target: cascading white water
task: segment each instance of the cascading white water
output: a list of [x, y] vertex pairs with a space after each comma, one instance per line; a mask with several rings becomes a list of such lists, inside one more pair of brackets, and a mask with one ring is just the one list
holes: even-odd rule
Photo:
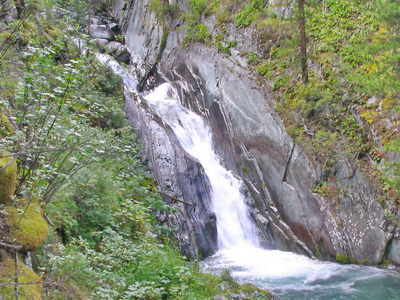
[[170, 88], [169, 84], [163, 84], [152, 93], [145, 97], [148, 102], [152, 104], [156, 111], [173, 130], [183, 149], [198, 160], [204, 168], [205, 172], [209, 179], [211, 184], [213, 205], [217, 221], [218, 241], [218, 245], [220, 250], [231, 249], [241, 249], [251, 247], [258, 247], [258, 241], [254, 224], [251, 221], [246, 208], [243, 197], [240, 191], [241, 182], [223, 167], [213, 148], [212, 136], [208, 126], [204, 122], [203, 118], [188, 110], [181, 106], [178, 101], [167, 95]]
[[218, 272], [225, 268], [231, 268], [234, 275], [239, 277], [241, 281], [251, 282], [262, 288], [274, 290], [288, 299], [395, 299], [400, 291], [398, 274], [370, 267], [354, 266], [345, 266], [333, 263], [316, 261], [300, 255], [283, 251], [261, 249], [256, 234], [255, 226], [249, 216], [240, 188], [242, 183], [223, 167], [219, 158], [214, 151], [211, 132], [201, 117], [181, 106], [174, 97], [169, 84], [163, 84], [144, 97], [154, 108], [158, 115], [171, 127], [184, 150], [197, 159], [202, 165], [211, 184], [213, 207], [217, 220], [218, 242], [219, 250], [217, 254], [203, 262], [203, 270], [211, 272]]

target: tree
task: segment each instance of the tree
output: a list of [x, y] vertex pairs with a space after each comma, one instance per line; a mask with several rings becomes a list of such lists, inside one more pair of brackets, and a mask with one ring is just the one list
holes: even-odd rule
[[308, 77], [307, 56], [307, 43], [306, 36], [305, 21], [304, 4], [305, 4], [304, 0], [298, 0], [298, 9], [299, 17], [298, 15], [299, 28], [300, 42], [299, 40], [300, 56], [300, 63], [301, 67], [302, 79], [303, 84], [307, 84], [308, 82]]

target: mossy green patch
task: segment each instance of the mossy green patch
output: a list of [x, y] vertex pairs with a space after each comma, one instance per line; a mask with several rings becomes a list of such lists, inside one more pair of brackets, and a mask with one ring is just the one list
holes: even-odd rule
[[343, 264], [360, 264], [360, 261], [355, 258], [352, 258], [347, 255], [342, 253], [338, 253], [337, 255], [336, 253], [336, 261]]
[[9, 164], [4, 170], [0, 171], [0, 204], [4, 204], [9, 205], [12, 201], [11, 195], [12, 196], [14, 192], [17, 179], [17, 164], [12, 156], [7, 152], [3, 151], [4, 152], [0, 152], [0, 169]]
[[0, 137], [4, 138], [4, 137], [13, 135], [14, 134], [14, 130], [13, 126], [8, 117], [8, 116], [1, 112], [0, 113]]
[[[15, 262], [12, 258], [7, 258], [0, 262], [0, 283], [2, 284], [15, 282]], [[41, 284], [20, 284], [19, 287], [19, 299], [23, 300], [24, 299], [36, 300], [41, 299], [40, 292], [42, 288]], [[23, 263], [19, 262], [18, 265], [18, 283], [31, 283], [40, 281], [40, 277], [35, 272], [24, 265]], [[14, 294], [14, 285], [12, 284], [10, 285], [5, 285], [0, 287], [0, 295], [3, 295], [7, 299], [11, 299]]]
[[271, 299], [271, 293], [265, 290], [262, 290], [258, 288], [253, 284], [247, 283], [241, 285], [241, 290], [245, 292], [251, 300], [252, 299]]
[[6, 221], [11, 228], [11, 237], [13, 238], [15, 243], [22, 246], [24, 250], [34, 250], [43, 245], [47, 237], [49, 229], [47, 224], [42, 216], [42, 209], [38, 201], [34, 201], [29, 204], [18, 209], [14, 206], [10, 206], [6, 208], [7, 214]]

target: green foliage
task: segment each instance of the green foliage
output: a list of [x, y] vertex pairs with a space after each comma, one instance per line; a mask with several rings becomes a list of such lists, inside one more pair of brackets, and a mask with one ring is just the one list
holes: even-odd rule
[[342, 253], [338, 253], [337, 255], [336, 253], [336, 261], [343, 264], [350, 264], [352, 263], [352, 259], [347, 255]]
[[229, 55], [230, 53], [230, 48], [238, 46], [237, 45], [237, 41], [233, 40], [226, 42], [224, 40], [224, 36], [220, 34], [216, 34], [214, 38], [214, 40], [216, 44], [218, 52], [224, 53]]
[[[250, 52], [252, 53], [249, 53], [247, 62], [249, 65], [253, 65], [253, 66], [258, 64], [259, 62], [259, 60], [257, 56], [254, 52]], [[260, 72], [263, 76], [264, 75], [266, 74], [265, 73], [266, 72]]]
[[[125, 122], [117, 97], [121, 92], [115, 92], [115, 87], [120, 81], [109, 71], [95, 61], [93, 57], [89, 58], [74, 56], [78, 52], [72, 44], [70, 49], [61, 48], [57, 43], [54, 47], [32, 47], [27, 51], [23, 53], [23, 59], [26, 63], [25, 70], [12, 102], [2, 100], [1, 104], [7, 109], [15, 120], [17, 126], [14, 135], [8, 137], [4, 140], [3, 147], [15, 156], [20, 162], [20, 172], [18, 178], [17, 192], [23, 188], [47, 203], [60, 186], [74, 173], [82, 167], [104, 155], [114, 155], [115, 145], [110, 141], [115, 139], [104, 131], [123, 126]], [[96, 74], [96, 70], [104, 75], [100, 77]], [[69, 58], [64, 53], [69, 50]], [[59, 63], [61, 58], [64, 63]]]
[[[386, 193], [393, 192], [397, 195], [397, 202], [400, 203], [400, 163], [398, 159], [386, 162], [383, 165], [384, 171], [381, 176], [382, 188]], [[400, 153], [400, 139], [394, 139], [385, 145], [385, 150], [392, 153]]]
[[192, 11], [198, 15], [201, 15], [207, 7], [208, 5], [208, 0], [189, 0], [189, 3]]
[[233, 276], [232, 274], [232, 270], [228, 268], [227, 269], [223, 269], [220, 275], [221, 279], [224, 281], [234, 285], [238, 285], [238, 279]]
[[241, 167], [242, 171], [247, 175], [249, 176], [250, 172], [250, 169], [248, 167], [242, 166]]
[[137, 159], [137, 148], [130, 146], [135, 138], [126, 129], [123, 133], [123, 137], [113, 142], [120, 144], [121, 149], [127, 149], [112, 157], [104, 158], [100, 161], [90, 165], [78, 172], [68, 185], [59, 192], [54, 202], [48, 205], [49, 213], [55, 224], [58, 231], [63, 233], [64, 240], [69, 241], [74, 237], [80, 236], [92, 244], [98, 242], [90, 233], [100, 231], [110, 227], [119, 230], [124, 230], [133, 235], [139, 232], [146, 232], [150, 221], [148, 213], [153, 210], [164, 209], [170, 209], [162, 205], [161, 199], [158, 194], [152, 191], [154, 184], [145, 172], [144, 168]]
[[383, 21], [388, 24], [389, 28], [394, 31], [398, 29], [400, 25], [399, 21], [400, 13], [400, 1], [398, 0], [377, 0], [376, 2], [379, 10], [379, 19]]
[[235, 18], [236, 23], [235, 23], [237, 28], [242, 28], [247, 27], [250, 25], [251, 21], [249, 18], [249, 14], [250, 14], [252, 10], [252, 6], [248, 6], [236, 16], [236, 20]]
[[210, 40], [210, 35], [205, 25], [200, 24], [192, 28], [189, 28], [187, 33], [182, 44], [187, 45], [193, 42], [208, 43]]
[[267, 16], [266, 5], [267, 2], [265, 2], [262, 0], [251, 0], [249, 4], [243, 7], [237, 14], [235, 18], [235, 24], [237, 28], [244, 28], [249, 26], [252, 22], [265, 17]]
[[183, 16], [185, 23], [184, 29], [188, 29], [183, 41], [183, 45], [188, 45], [193, 42], [208, 43], [210, 40], [211, 36], [208, 31], [206, 25], [200, 24], [201, 18], [204, 12], [208, 5], [208, 0], [191, 0], [189, 3], [191, 7], [191, 11]]
[[[381, 12], [373, 1], [343, 1], [332, 0], [321, 2], [313, 2], [306, 6], [306, 30], [308, 38], [309, 83], [305, 86], [296, 75], [301, 73], [298, 61], [298, 35], [291, 29], [297, 27], [295, 18], [283, 20], [278, 17], [253, 21], [266, 39], [272, 39], [274, 45], [269, 49], [269, 56], [264, 61], [253, 64], [258, 73], [270, 81], [278, 101], [277, 109], [284, 120], [288, 129], [297, 142], [303, 145], [303, 149], [310, 154], [315, 155], [328, 174], [339, 158], [345, 157], [352, 160], [365, 157], [361, 154], [370, 153], [372, 143], [372, 134], [366, 134], [367, 128], [372, 128], [386, 136], [391, 131], [382, 124], [391, 120], [393, 125], [398, 118], [398, 114], [394, 108], [399, 105], [397, 68], [399, 57], [395, 47], [396, 41], [392, 30], [397, 21], [394, 17], [389, 21], [382, 22]], [[381, 178], [385, 189], [396, 187], [396, 166], [392, 163], [381, 166], [385, 169]], [[379, 106], [366, 106], [366, 100], [376, 96]], [[271, 34], [265, 23], [274, 28], [275, 33]], [[360, 121], [359, 115], [363, 118], [364, 123]]]
[[[170, 246], [157, 244], [151, 234], [138, 235], [134, 241], [122, 232], [107, 229], [102, 232], [94, 232], [93, 235], [101, 235], [101, 243], [95, 248], [81, 239], [75, 240], [66, 247], [61, 246], [58, 253], [50, 255], [50, 266], [56, 276], [78, 271], [77, 278], [87, 278], [83, 282], [92, 297], [100, 299], [114, 299], [118, 298], [129, 299], [183, 299], [198, 298], [205, 299], [213, 296], [217, 289], [218, 280], [210, 275], [203, 275], [198, 272], [198, 268], [187, 265], [177, 251]], [[58, 293], [55, 289], [50, 293]]]
[[150, 8], [155, 14], [158, 21], [162, 24], [167, 25], [168, 21], [169, 20], [178, 17], [180, 14], [180, 10], [178, 5], [168, 4], [169, 3], [162, 0], [150, 0]]
[[26, 9], [30, 12], [28, 13], [36, 14], [40, 12], [40, 11], [44, 9], [44, 4], [45, 6], [44, 0], [27, 0], [25, 4], [26, 5]]
[[398, 217], [396, 213], [386, 208], [384, 211], [383, 215], [386, 219], [394, 224], [395, 223], [397, 223]]

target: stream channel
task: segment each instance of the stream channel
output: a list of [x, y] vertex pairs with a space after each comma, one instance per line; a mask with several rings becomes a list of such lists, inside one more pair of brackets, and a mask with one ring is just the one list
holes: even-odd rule
[[[242, 181], [224, 168], [219, 157], [214, 150], [211, 130], [202, 117], [188, 110], [181, 105], [173, 88], [170, 84], [164, 83], [143, 97], [154, 109], [160, 118], [171, 127], [176, 137], [184, 150], [200, 162], [211, 184], [213, 207], [217, 220], [218, 242], [218, 252], [201, 263], [203, 271], [218, 274], [225, 269], [230, 269], [232, 274], [241, 283], [250, 282], [261, 288], [275, 292], [282, 299], [374, 299], [378, 300], [393, 299], [400, 299], [400, 276], [398, 272], [365, 266], [353, 265], [344, 265], [316, 260], [293, 253], [275, 250], [269, 250], [261, 248], [256, 233], [255, 225], [250, 217], [241, 192]], [[125, 87], [132, 90], [136, 89], [136, 80], [132, 77], [114, 61], [103, 55], [98, 55], [99, 60], [107, 62], [124, 81]]]

